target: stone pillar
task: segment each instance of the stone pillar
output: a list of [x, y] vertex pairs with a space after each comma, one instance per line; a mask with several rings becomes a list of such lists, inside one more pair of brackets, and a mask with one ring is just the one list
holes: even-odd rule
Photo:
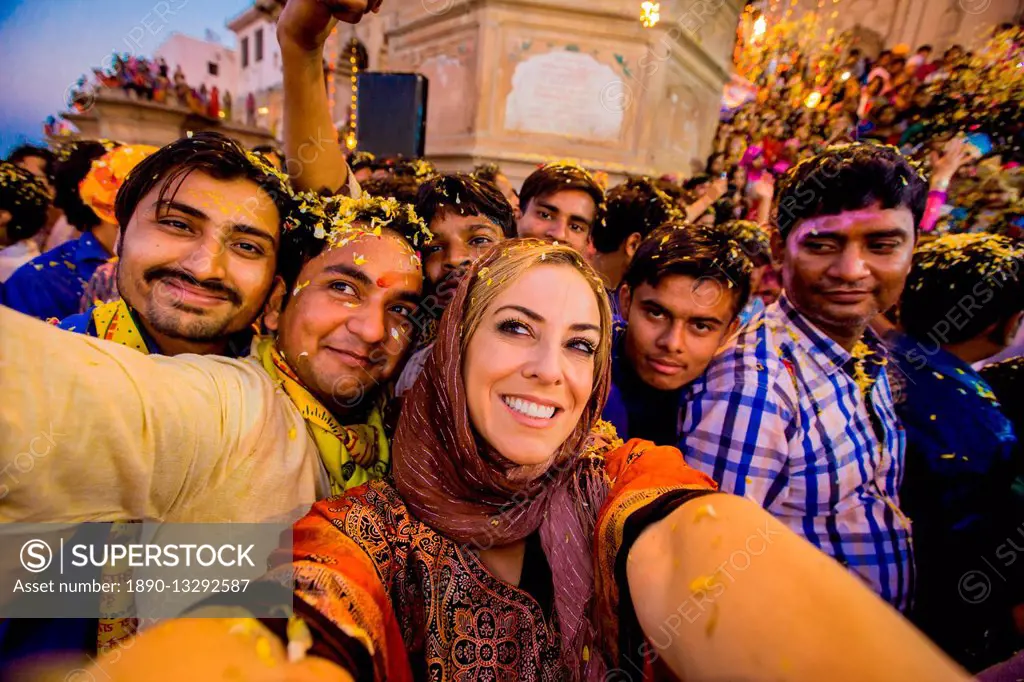
[[660, 23], [652, 29], [640, 26], [640, 0], [532, 0], [523, 3], [504, 0], [426, 0], [414, 3], [393, 3], [384, 36], [389, 70], [423, 73], [429, 80], [426, 155], [444, 168], [468, 169], [478, 162], [497, 161], [515, 183], [524, 178], [536, 165], [552, 159], [572, 159], [617, 178], [625, 174], [688, 172], [708, 154], [724, 85], [729, 77], [735, 28], [742, 0], [662, 0]]

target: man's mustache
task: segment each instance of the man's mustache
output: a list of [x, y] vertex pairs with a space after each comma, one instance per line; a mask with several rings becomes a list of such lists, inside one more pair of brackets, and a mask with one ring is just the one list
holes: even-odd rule
[[234, 289], [229, 287], [218, 279], [200, 280], [184, 271], [168, 268], [158, 267], [145, 272], [143, 278], [147, 283], [152, 284], [156, 282], [177, 279], [194, 287], [204, 289], [212, 294], [222, 296], [236, 305], [241, 305], [243, 297]]
[[469, 273], [469, 268], [459, 268], [461, 269], [449, 272], [438, 282], [431, 287], [429, 293], [431, 293], [446, 305], [454, 296], [462, 280]]

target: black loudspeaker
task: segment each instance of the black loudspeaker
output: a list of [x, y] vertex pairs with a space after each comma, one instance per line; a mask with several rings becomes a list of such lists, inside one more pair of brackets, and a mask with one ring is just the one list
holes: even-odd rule
[[358, 75], [357, 128], [359, 150], [370, 152], [379, 157], [402, 155], [407, 158], [423, 157], [425, 149], [426, 114], [428, 91], [428, 79], [422, 75], [413, 73], [363, 72]]

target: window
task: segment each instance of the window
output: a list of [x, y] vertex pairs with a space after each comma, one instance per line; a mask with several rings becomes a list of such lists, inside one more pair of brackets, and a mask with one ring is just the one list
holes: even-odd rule
[[261, 28], [255, 32], [255, 51], [254, 62], [260, 62], [263, 58], [263, 29]]
[[247, 67], [249, 63], [249, 37], [244, 37], [241, 42], [241, 65], [243, 69]]
[[219, 65], [214, 62], [208, 62], [208, 74], [212, 76], [219, 76]]

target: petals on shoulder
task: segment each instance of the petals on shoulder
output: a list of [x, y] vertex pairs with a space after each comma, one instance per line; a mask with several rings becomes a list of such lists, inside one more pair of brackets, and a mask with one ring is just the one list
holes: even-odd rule
[[768, 386], [778, 379], [784, 369], [782, 360], [785, 329], [781, 329], [777, 320], [763, 316], [754, 321], [724, 346], [715, 356], [705, 373], [695, 384], [696, 393], [708, 392], [717, 393], [747, 386]]

